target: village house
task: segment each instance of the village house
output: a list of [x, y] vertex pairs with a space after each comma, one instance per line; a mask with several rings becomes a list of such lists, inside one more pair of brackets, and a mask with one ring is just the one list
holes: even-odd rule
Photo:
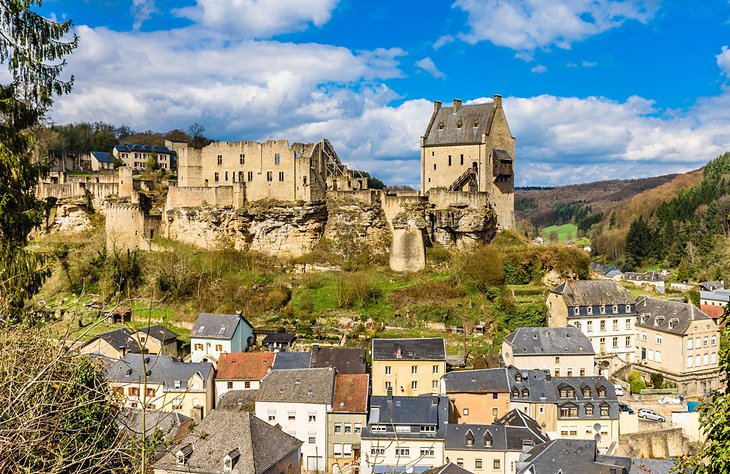
[[390, 387], [398, 395], [409, 396], [428, 394], [440, 394], [439, 380], [446, 372], [446, 355], [445, 342], [443, 338], [407, 338], [403, 339], [372, 339], [372, 395], [385, 395]]
[[648, 379], [652, 373], [662, 374], [665, 381], [676, 384], [680, 393], [686, 396], [701, 396], [720, 387], [720, 372], [718, 355], [720, 350], [720, 332], [718, 327], [710, 317], [689, 303], [662, 300], [646, 297], [640, 297], [637, 302], [637, 361], [636, 368]]
[[79, 352], [82, 354], [103, 356], [112, 359], [123, 359], [127, 353], [141, 353], [177, 357], [177, 335], [160, 324], [142, 328], [135, 332], [126, 328], [122, 328], [98, 335], [80, 347]]
[[184, 437], [175, 443], [154, 465], [154, 474], [224, 473], [239, 474], [292, 474], [301, 472], [300, 449], [302, 442], [246, 412], [223, 412], [215, 410]]
[[497, 221], [502, 229], [514, 229], [514, 160], [515, 140], [510, 131], [502, 105], [502, 96], [495, 94], [492, 103], [463, 105], [461, 100], [455, 98], [452, 106], [442, 106], [441, 102], [435, 100], [433, 113], [421, 141], [421, 191], [426, 195], [431, 189], [442, 188], [451, 191], [463, 191], [488, 193], [489, 201], [497, 216]]
[[222, 353], [244, 352], [254, 344], [253, 326], [240, 314], [221, 314], [201, 313], [196, 320], [191, 331], [191, 362], [210, 361], [216, 364]]
[[228, 391], [249, 390], [256, 390], [260, 387], [260, 382], [273, 368], [275, 354], [270, 352], [234, 352], [221, 354], [217, 366], [215, 381], [215, 391], [217, 400], [224, 396]]
[[463, 468], [459, 467], [451, 461], [445, 464], [422, 472], [422, 474], [474, 474], [468, 471]]
[[115, 158], [111, 153], [105, 152], [96, 151], [92, 151], [90, 154], [90, 164], [91, 170], [96, 172], [100, 171], [113, 170], [114, 168]]
[[287, 352], [291, 350], [294, 340], [296, 340], [296, 335], [289, 333], [269, 333], [271, 334], [266, 334], [262, 341], [262, 345], [270, 352]]
[[139, 329], [137, 332], [131, 334], [131, 338], [139, 347], [143, 353], [176, 357], [178, 356], [177, 341], [177, 334], [159, 324], [150, 326]]
[[532, 327], [518, 328], [503, 339], [501, 354], [502, 360], [505, 365], [511, 365], [520, 369], [541, 369], [550, 371], [555, 376], [579, 376], [594, 375], [595, 353], [592, 345], [587, 336], [574, 326], [566, 327]]
[[592, 342], [597, 364], [597, 373], [606, 376], [623, 367], [634, 362], [636, 307], [634, 299], [627, 290], [612, 280], [569, 280], [550, 291], [546, 302], [548, 309], [548, 327], [562, 327], [573, 326], [581, 330]]
[[623, 273], [622, 278], [623, 280], [631, 283], [638, 287], [650, 286], [656, 289], [660, 292], [664, 291], [666, 273], [657, 271], [648, 271], [643, 273], [633, 272], [627, 272]]
[[474, 474], [491, 473], [498, 473], [515, 474], [516, 466], [523, 449], [548, 442], [549, 438], [543, 433], [540, 426], [535, 420], [518, 410], [513, 410], [492, 424], [447, 424], [445, 443], [445, 453], [446, 461], [467, 469]]
[[511, 407], [521, 410], [537, 421], [550, 438], [591, 439], [600, 434], [599, 446], [604, 450], [619, 439], [619, 406], [614, 387], [605, 377], [599, 376], [575, 377], [552, 377], [549, 372], [541, 370], [520, 370], [511, 367], [508, 371], [511, 394]]
[[351, 473], [359, 469], [361, 453], [361, 438], [362, 428], [367, 422], [369, 375], [365, 374], [336, 374], [335, 391], [332, 409], [328, 414], [327, 429], [327, 465], [330, 473]]
[[366, 350], [359, 348], [351, 348], [327, 346], [322, 346], [313, 343], [311, 355], [311, 368], [328, 367], [334, 367], [338, 374], [366, 374]]
[[119, 396], [125, 407], [174, 412], [200, 420], [214, 407], [213, 366], [209, 362], [186, 363], [168, 356], [157, 355], [127, 354], [123, 359], [116, 362], [111, 366], [107, 373], [113, 393]]
[[720, 319], [726, 307], [730, 301], [730, 289], [726, 289], [721, 287], [710, 290], [700, 290], [700, 310], [720, 324]]
[[171, 171], [176, 169], [176, 152], [170, 149], [166, 146], [157, 146], [133, 144], [114, 145], [112, 152], [114, 159], [118, 159], [124, 162], [125, 166], [138, 170], [145, 170], [151, 157], [155, 157], [160, 168]]
[[312, 354], [309, 352], [276, 352], [274, 358], [273, 369], [276, 370], [301, 369], [306, 369], [311, 368], [311, 362]]
[[280, 425], [284, 431], [302, 441], [303, 472], [325, 471], [326, 465], [328, 440], [327, 435], [327, 414], [332, 411], [335, 387], [335, 370], [330, 368], [318, 368], [316, 369], [301, 369], [275, 370], [266, 375], [262, 381], [255, 403], [255, 415], [273, 425]]
[[448, 420], [448, 398], [440, 396], [392, 396], [392, 388], [386, 396], [371, 396], [367, 426], [363, 426], [360, 474], [395, 472], [399, 472], [406, 467], [412, 468], [413, 472], [423, 471], [444, 464], [444, 442]]
[[449, 423], [490, 424], [507, 413], [510, 408], [510, 390], [507, 369], [503, 368], [454, 371], [445, 374], [441, 381], [441, 393], [447, 396], [450, 402]]

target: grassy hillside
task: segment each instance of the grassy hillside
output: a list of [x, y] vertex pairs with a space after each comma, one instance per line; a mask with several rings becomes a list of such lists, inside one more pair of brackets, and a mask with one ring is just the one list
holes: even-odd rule
[[546, 227], [541, 230], [541, 235], [545, 242], [553, 242], [552, 235], [555, 235], [557, 239], [556, 241], [560, 243], [564, 243], [570, 240], [577, 241], [578, 229], [575, 224], [565, 224], [559, 226], [555, 225]]

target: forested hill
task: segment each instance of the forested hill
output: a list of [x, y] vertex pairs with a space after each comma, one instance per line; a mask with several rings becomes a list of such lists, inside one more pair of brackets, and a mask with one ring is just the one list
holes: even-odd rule
[[589, 215], [607, 215], [611, 210], [619, 208], [628, 202], [636, 195], [641, 192], [659, 187], [674, 180], [678, 175], [666, 175], [657, 177], [629, 180], [610, 180], [591, 183], [545, 188], [516, 188], [515, 193], [515, 210], [518, 221], [527, 220], [533, 225], [539, 228], [555, 224], [563, 224], [569, 222], [577, 222]]

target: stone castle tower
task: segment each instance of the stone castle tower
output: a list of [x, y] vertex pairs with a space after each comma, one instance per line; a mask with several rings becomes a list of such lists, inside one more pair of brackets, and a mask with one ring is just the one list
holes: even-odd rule
[[511, 229], [515, 227], [514, 208], [514, 157], [515, 139], [511, 134], [503, 108], [501, 95], [495, 94], [493, 103], [469, 105], [462, 105], [461, 100], [454, 99], [453, 107], [445, 107], [438, 101], [434, 101], [434, 110], [427, 128], [421, 140], [421, 192], [426, 195], [430, 189], [443, 188], [451, 191], [488, 192], [489, 201], [496, 213], [498, 223], [502, 229]]

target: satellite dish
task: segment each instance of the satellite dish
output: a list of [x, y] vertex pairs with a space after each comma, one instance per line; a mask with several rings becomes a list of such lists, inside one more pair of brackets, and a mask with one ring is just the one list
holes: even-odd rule
[[595, 423], [593, 427], [596, 432], [600, 432], [602, 425], [599, 423]]

